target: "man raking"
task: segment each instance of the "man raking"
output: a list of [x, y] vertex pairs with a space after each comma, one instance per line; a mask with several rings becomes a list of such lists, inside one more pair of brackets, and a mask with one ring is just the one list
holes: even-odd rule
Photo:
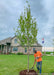
[[42, 53], [40, 51], [34, 50], [34, 56], [35, 58], [34, 63], [32, 68], [33, 70], [35, 63], [36, 65], [36, 60], [37, 62], [37, 74], [39, 72], [41, 75], [42, 65]]

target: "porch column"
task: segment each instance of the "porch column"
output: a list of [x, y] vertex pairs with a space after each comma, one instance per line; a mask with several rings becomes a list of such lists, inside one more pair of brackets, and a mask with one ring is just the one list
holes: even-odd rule
[[7, 45], [6, 47], [6, 55], [7, 53]]
[[11, 45], [11, 52], [12, 54], [12, 49], [13, 47]]
[[3, 54], [4, 52], [5, 48], [4, 50], [4, 44], [3, 47]]
[[6, 45], [4, 45], [4, 53], [6, 53]]

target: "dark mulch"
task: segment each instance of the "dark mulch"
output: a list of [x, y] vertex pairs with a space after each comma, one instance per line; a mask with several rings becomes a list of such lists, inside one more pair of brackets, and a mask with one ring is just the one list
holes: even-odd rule
[[24, 70], [20, 72], [19, 75], [39, 75], [35, 72], [37, 71], [31, 70], [30, 69], [28, 73], [27, 70]]

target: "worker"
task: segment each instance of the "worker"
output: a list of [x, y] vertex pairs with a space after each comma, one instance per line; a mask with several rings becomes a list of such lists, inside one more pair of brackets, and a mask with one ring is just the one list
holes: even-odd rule
[[34, 50], [34, 58], [35, 56], [33, 67], [31, 68], [34, 68], [34, 66], [36, 63], [37, 61], [37, 73], [41, 73], [39, 74], [41, 75], [42, 69], [42, 56], [43, 56], [41, 52], [36, 50]]

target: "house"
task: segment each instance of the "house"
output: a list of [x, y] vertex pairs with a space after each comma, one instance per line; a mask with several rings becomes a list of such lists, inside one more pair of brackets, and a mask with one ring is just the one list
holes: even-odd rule
[[43, 51], [48, 52], [54, 52], [54, 47], [42, 47], [42, 52], [45, 52]]
[[[12, 53], [16, 53], [20, 52], [26, 54], [28, 53], [27, 46], [22, 47], [17, 41], [18, 41], [20, 40], [16, 38], [16, 36], [12, 37], [10, 37], [0, 41], [0, 53], [2, 50], [3, 53], [7, 53], [11, 52]], [[36, 48], [36, 50], [40, 50], [42, 53], [42, 47], [38, 42], [35, 44], [33, 44], [33, 46], [29, 48], [29, 53], [32, 54], [33, 54], [33, 52]]]

